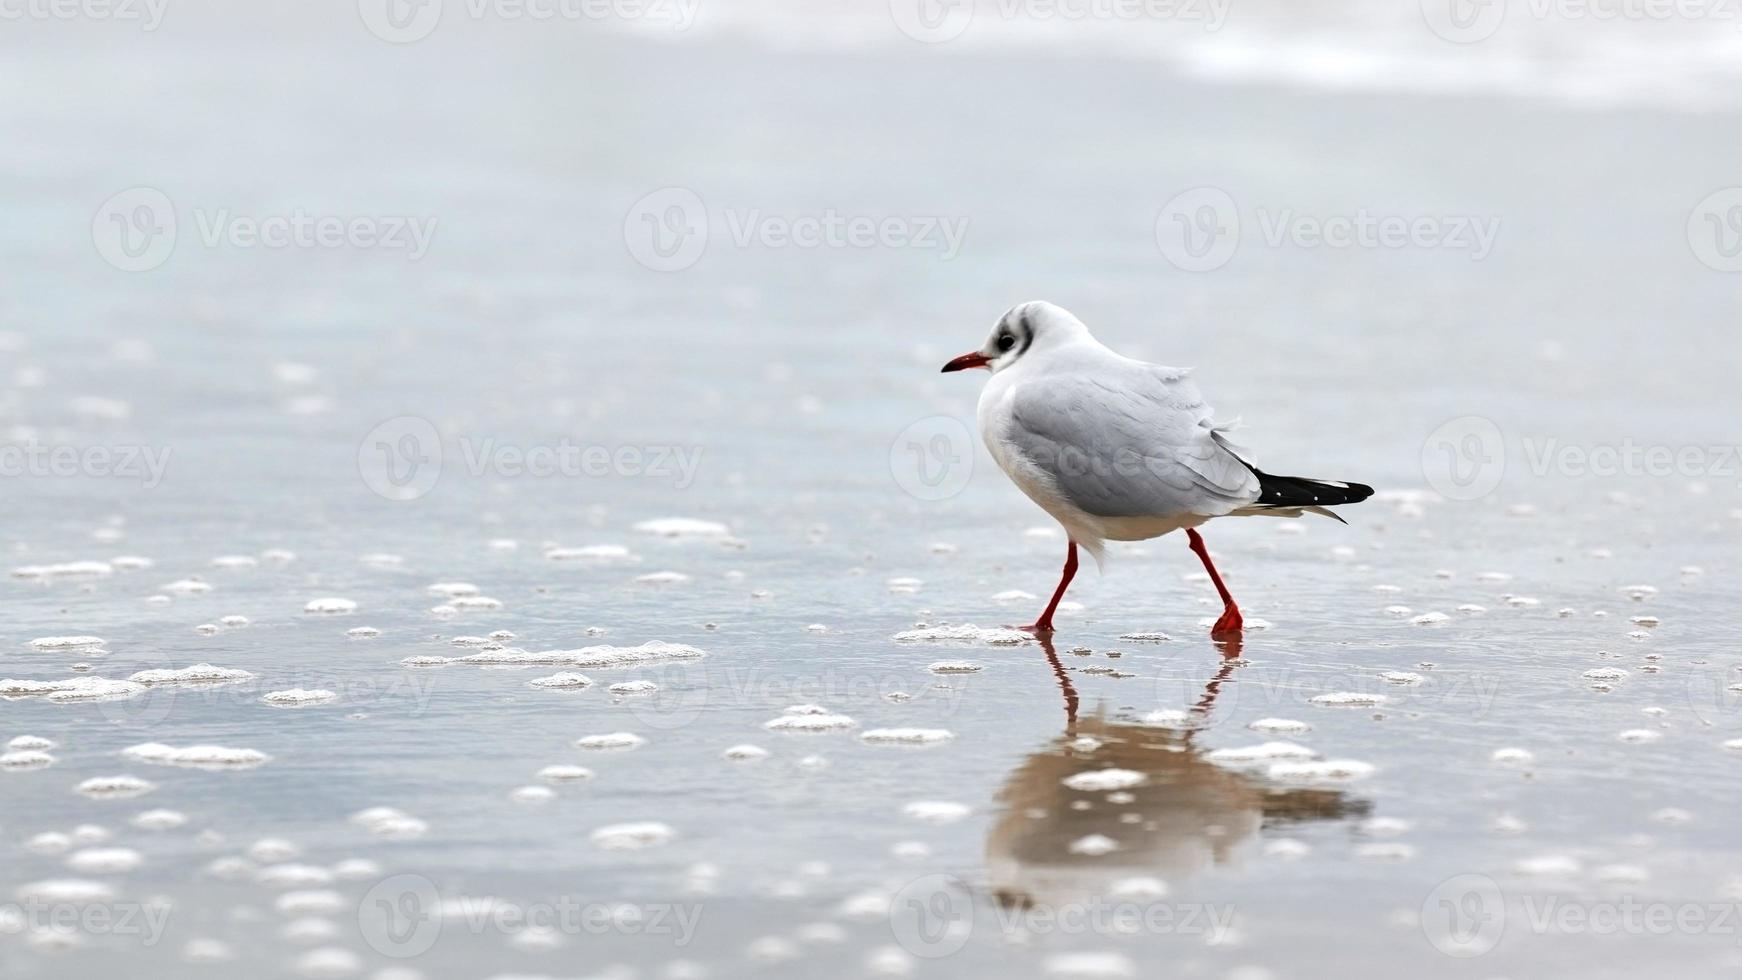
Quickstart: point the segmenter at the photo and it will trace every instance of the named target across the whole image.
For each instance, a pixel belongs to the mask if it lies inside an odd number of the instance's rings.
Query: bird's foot
[[[1054,627],[1050,621],[1044,621],[1027,625],[1017,626],[1012,628],[1035,636],[1050,635],[1054,632]]]
[[[1243,618],[1237,606],[1229,605],[1221,616],[1213,625],[1211,629],[1211,638],[1239,637],[1243,631]]]

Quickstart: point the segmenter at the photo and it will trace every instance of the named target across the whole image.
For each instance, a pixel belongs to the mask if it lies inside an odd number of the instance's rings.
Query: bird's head
[[[1073,315],[1059,306],[1043,301],[1031,301],[1014,306],[1000,317],[983,347],[953,359],[943,366],[942,371],[947,373],[976,368],[985,368],[995,373],[1013,365],[1024,357],[1069,343],[1087,335],[1087,328]]]

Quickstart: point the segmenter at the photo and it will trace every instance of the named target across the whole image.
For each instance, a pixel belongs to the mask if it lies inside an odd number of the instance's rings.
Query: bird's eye
[[[999,351],[1006,352],[1012,349],[1016,343],[1013,334],[1005,333],[999,336],[996,345]]]

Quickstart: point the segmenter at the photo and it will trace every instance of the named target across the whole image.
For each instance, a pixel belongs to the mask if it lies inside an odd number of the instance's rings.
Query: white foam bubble
[[[669,570],[643,574],[634,578],[637,583],[656,586],[681,584],[690,581],[690,576],[684,573]]]
[[[861,740],[870,743],[925,744],[936,744],[954,739],[954,733],[945,729],[913,728],[881,728],[865,731],[860,736]]]
[[[608,691],[613,694],[624,695],[643,695],[655,693],[659,690],[659,686],[651,681],[642,679],[616,683],[609,686]]]
[[[554,764],[543,767],[535,774],[537,778],[552,782],[566,782],[586,780],[594,777],[593,771],[581,766],[562,764]]]
[[[600,563],[635,560],[636,556],[625,546],[613,544],[600,544],[578,547],[553,547],[545,550],[544,557],[548,560],[558,562],[576,561]]]
[[[1425,680],[1422,674],[1411,672],[1394,670],[1381,672],[1379,677],[1388,683],[1404,686],[1420,686]]]
[[[100,677],[79,677],[53,683],[54,687],[46,693],[45,699],[51,702],[62,703],[125,700],[139,695],[147,690],[146,686],[132,681],[107,679]],[[0,693],[4,693],[9,682],[0,680]]]
[[[126,798],[142,795],[157,789],[155,784],[136,776],[124,775],[92,777],[78,784],[76,790],[83,795],[94,798]]]
[[[1621,742],[1636,743],[1646,743],[1658,741],[1663,737],[1661,732],[1648,729],[1631,729],[1620,732],[1617,737]]]
[[[248,853],[254,860],[266,863],[270,863],[293,860],[302,853],[301,848],[293,842],[279,838],[261,838],[249,846]]]
[[[1070,853],[1088,856],[1101,856],[1119,850],[1120,846],[1117,841],[1104,835],[1096,834],[1089,834],[1071,841],[1067,847]]]
[[[982,665],[972,661],[954,660],[932,662],[927,668],[930,672],[938,674],[954,674],[973,673],[982,670]]]
[[[768,731],[810,733],[838,731],[856,727],[856,721],[848,716],[826,712],[820,713],[792,713],[789,708],[789,713],[764,723],[763,727]]]
[[[1389,699],[1386,695],[1364,692],[1332,692],[1308,698],[1309,703],[1325,706],[1342,707],[1371,707],[1385,704]]]
[[[602,669],[706,658],[705,652],[690,645],[660,641],[649,641],[633,648],[606,645],[590,646],[577,649],[534,652],[513,648],[496,651],[483,651],[460,658],[457,662],[473,664],[499,664],[560,665]]]
[[[1287,761],[1274,763],[1266,770],[1269,778],[1281,782],[1308,783],[1335,783],[1355,781],[1371,775],[1377,769],[1372,764],[1350,759],[1333,759],[1320,761]]]
[[[1290,838],[1278,838],[1270,841],[1264,846],[1263,851],[1266,856],[1272,857],[1283,860],[1295,860],[1311,854],[1312,850],[1311,846],[1301,841]]]
[[[160,587],[162,591],[174,595],[190,596],[207,594],[212,591],[212,585],[196,578],[186,578],[169,583]]]
[[[725,524],[713,521],[692,518],[673,517],[645,520],[636,523],[633,529],[639,532],[668,538],[715,537],[722,537],[730,534],[730,528]]]
[[[481,590],[474,584],[462,582],[437,582],[426,587],[426,592],[430,594],[447,597],[453,597],[477,595]]]
[[[1083,792],[1105,792],[1126,789],[1144,784],[1148,779],[1143,773],[1131,770],[1115,768],[1079,772],[1065,778],[1062,782],[1068,788]]]
[[[260,701],[270,705],[282,707],[298,707],[330,703],[338,699],[338,695],[333,691],[322,689],[308,689],[294,688],[285,690],[269,692],[261,696]]]
[[[1373,817],[1363,821],[1357,826],[1357,830],[1364,835],[1374,837],[1387,837],[1398,836],[1411,830],[1413,825],[1410,821],[1402,818],[1381,816]]]
[[[9,740],[6,747],[11,750],[17,750],[21,751],[28,750],[45,751],[54,749],[57,743],[49,739],[31,735],[20,735]]]
[[[113,566],[107,562],[91,560],[82,560],[69,562],[15,567],[11,573],[13,577],[32,580],[84,580],[107,577],[113,574]]]
[[[204,684],[227,683],[242,681],[253,677],[253,673],[241,669],[221,667],[206,663],[198,663],[188,667],[176,669],[162,668],[136,672],[128,678],[131,682],[148,685],[177,684]]]
[[[632,733],[624,732],[616,732],[582,737],[574,743],[578,748],[596,751],[623,750],[633,749],[646,744],[646,739]]]
[[[46,768],[56,763],[56,758],[48,753],[38,750],[10,750],[0,754],[0,770],[22,771]]]
[[[188,821],[187,816],[179,811],[167,809],[152,809],[137,814],[131,821],[134,826],[149,830],[169,830],[184,826]]]
[[[458,662],[455,658],[451,658],[432,655],[418,655],[404,658],[400,662],[401,666],[416,668],[434,667],[443,666]]]
[[[722,756],[728,760],[739,761],[752,761],[767,758],[770,753],[761,747],[749,744],[742,744],[732,746],[723,751]]]
[[[1450,621],[1451,617],[1443,612],[1434,611],[1414,616],[1410,621],[1413,625],[1424,626],[1440,626]]]
[[[594,845],[609,851],[637,850],[664,844],[674,838],[675,833],[668,825],[658,822],[646,821],[610,825],[599,828],[589,836]]]
[[[115,895],[114,889],[105,883],[78,879],[47,879],[27,883],[18,887],[14,894],[22,901],[32,901],[48,904],[85,905],[111,901]]]
[[[510,792],[509,799],[514,802],[526,804],[541,804],[555,799],[555,793],[546,786],[528,785],[516,788]]]
[[[969,807],[963,804],[945,801],[915,801],[905,805],[903,809],[904,816],[927,823],[938,824],[947,824],[956,822],[968,816],[971,811]]]
[[[133,760],[157,764],[216,770],[254,768],[270,760],[270,756],[257,750],[241,748],[230,748],[214,745],[195,745],[178,748],[161,743],[142,743],[122,750],[122,755]]]
[[[951,626],[926,627],[897,632],[893,638],[896,642],[930,642],[976,644],[995,646],[1013,646],[1032,642],[1033,638],[1025,632],[1006,628],[983,628],[967,624]]]
[[[534,679],[527,682],[529,686],[538,688],[559,689],[582,689],[593,685],[591,679],[581,674],[572,672],[560,672],[555,674]]]
[[[106,641],[99,637],[87,635],[74,635],[70,636],[54,636],[38,638],[31,641],[30,645],[37,650],[74,650],[83,651],[104,646]]]
[[[408,839],[422,836],[428,829],[428,824],[422,820],[391,807],[379,806],[359,811],[351,816],[349,820],[366,828],[374,835],[389,839]]]
[[[1273,718],[1264,718],[1252,722],[1247,725],[1248,729],[1257,732],[1271,734],[1302,734],[1312,730],[1312,726],[1307,723],[1291,719]]]
[[[1521,766],[1528,765],[1535,760],[1533,753],[1526,749],[1517,747],[1504,747],[1494,751],[1491,755],[1491,761],[1497,764],[1511,766]]]
[[[380,636],[380,630],[372,627],[362,626],[349,629],[345,635],[356,638],[371,638]]]

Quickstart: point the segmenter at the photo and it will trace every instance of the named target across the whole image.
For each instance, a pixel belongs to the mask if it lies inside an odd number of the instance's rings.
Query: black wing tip
[[[1254,470],[1260,481],[1260,496],[1257,503],[1261,505],[1285,507],[1322,507],[1357,503],[1367,499],[1374,493],[1373,488],[1364,484],[1338,481],[1327,481],[1295,477],[1278,476]]]

